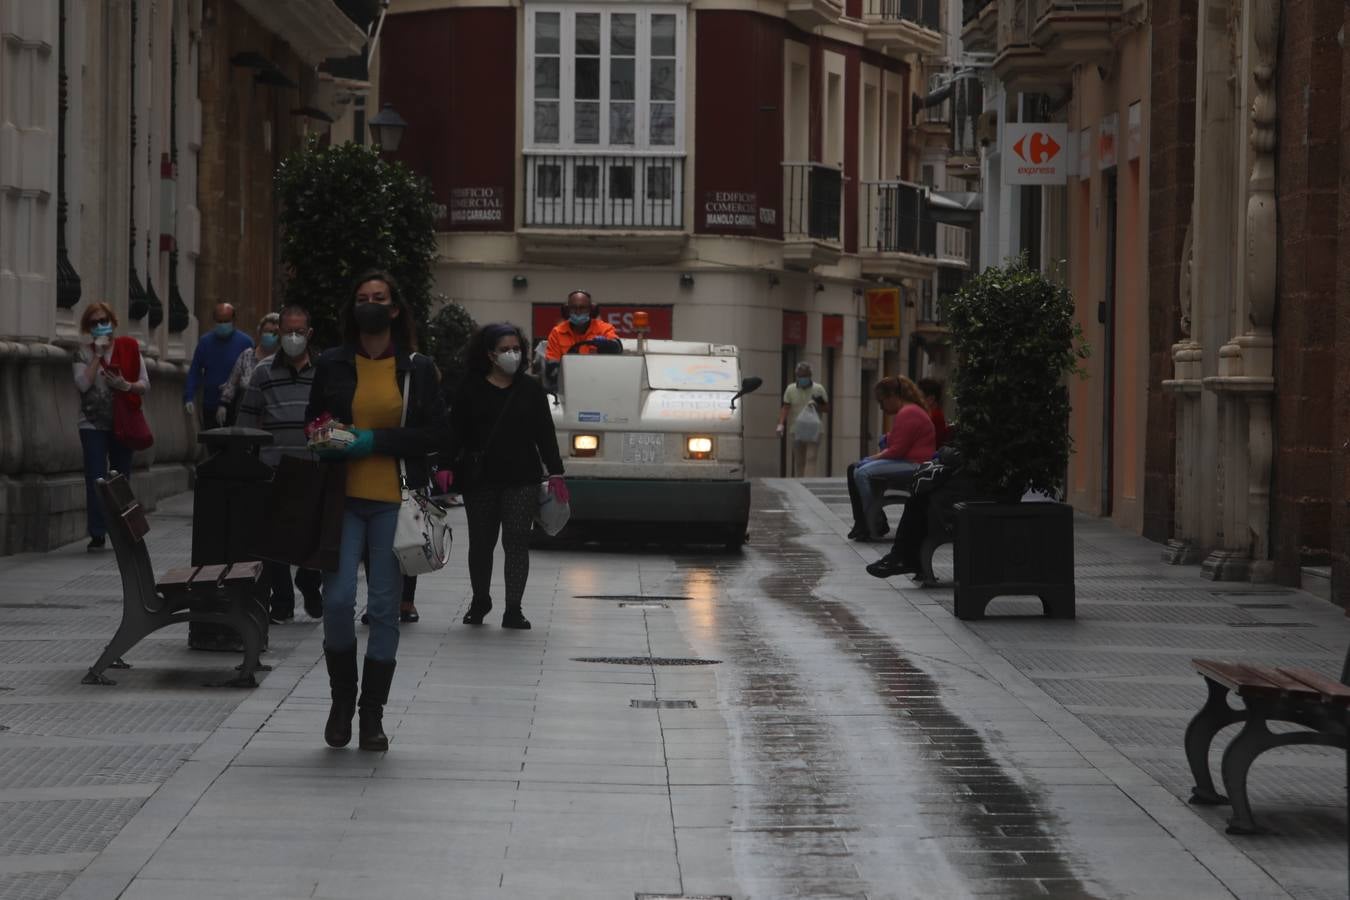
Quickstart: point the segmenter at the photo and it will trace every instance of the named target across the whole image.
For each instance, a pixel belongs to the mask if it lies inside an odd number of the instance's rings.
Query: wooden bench
[[[1347,749],[1347,715],[1350,711],[1350,652],[1346,655],[1340,683],[1307,669],[1245,665],[1204,659],[1191,660],[1195,669],[1205,680],[1208,691],[1206,702],[1188,725],[1185,735],[1185,752],[1195,783],[1190,802],[1197,805],[1232,805],[1232,814],[1226,831],[1231,834],[1261,834],[1267,832],[1253,818],[1247,791],[1248,770],[1259,755],[1278,746],[1316,745]],[[1223,754],[1220,769],[1227,796],[1217,793],[1209,768],[1209,752],[1213,739],[1222,728],[1240,722],[1244,725]],[[1294,723],[1308,730],[1275,734],[1267,726],[1271,721]],[[1231,692],[1243,703],[1239,709],[1230,706],[1227,698]]]
[[[148,521],[125,476],[112,471],[109,478],[97,481],[97,493],[102,504],[123,584],[123,606],[121,624],[103,652],[81,681],[88,685],[111,685],[116,683],[102,674],[108,668],[131,668],[121,658],[146,636],[169,625],[194,621],[224,625],[239,634],[244,645],[244,659],[238,675],[221,686],[256,687],[255,671],[270,669],[259,662],[266,645],[269,622],[261,562],[177,568],[156,580],[144,538],[149,530]]]

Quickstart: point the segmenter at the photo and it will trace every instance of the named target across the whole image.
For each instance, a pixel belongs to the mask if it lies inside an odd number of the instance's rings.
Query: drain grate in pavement
[[[625,609],[670,609],[669,604],[662,602],[653,602],[648,601],[644,602],[620,602],[617,607]]]
[[[661,894],[640,892],[634,894],[635,900],[732,900],[731,895],[694,895],[672,894]]]
[[[689,600],[689,596],[677,595],[646,595],[624,594],[602,594],[598,595],[576,595],[575,599],[606,600],[637,603],[646,602],[677,601]]]
[[[9,602],[7,603],[0,603],[0,608],[9,609],[29,609],[40,610],[63,609],[85,609],[87,606],[75,604],[39,602]]]
[[[1292,605],[1285,603],[1236,603],[1235,606],[1244,609],[1266,610],[1287,609],[1291,609]]]
[[[634,699],[630,701],[630,708],[645,709],[682,709],[697,708],[696,701],[684,699],[678,700],[660,700]]]
[[[631,657],[573,657],[571,661],[617,665],[654,666],[695,666],[721,664],[721,660],[715,660],[691,658],[674,658],[639,656]]]
[[[1280,589],[1274,589],[1272,590],[1218,590],[1208,592],[1213,596],[1252,596],[1256,597],[1265,596],[1288,596],[1296,593],[1292,590]]]

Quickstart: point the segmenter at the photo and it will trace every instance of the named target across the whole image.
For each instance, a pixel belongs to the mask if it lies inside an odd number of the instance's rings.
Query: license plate
[[[663,464],[665,460],[664,434],[660,433],[652,434],[635,434],[629,433],[624,436],[622,459],[625,464],[635,464],[644,465]]]

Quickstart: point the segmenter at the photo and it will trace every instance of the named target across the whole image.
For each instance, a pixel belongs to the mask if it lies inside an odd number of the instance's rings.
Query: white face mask
[[[307,348],[308,337],[303,334],[289,333],[281,336],[281,347],[286,355],[293,358],[303,355]]]
[[[508,350],[497,353],[496,360],[496,365],[502,372],[508,375],[514,375],[518,369],[521,361],[521,352],[518,350]]]

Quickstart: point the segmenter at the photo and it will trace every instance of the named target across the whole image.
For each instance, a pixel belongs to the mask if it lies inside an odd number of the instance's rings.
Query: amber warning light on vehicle
[[[648,312],[644,311],[636,311],[633,315],[633,320],[634,330],[640,334],[644,335],[650,331],[650,318]]]

